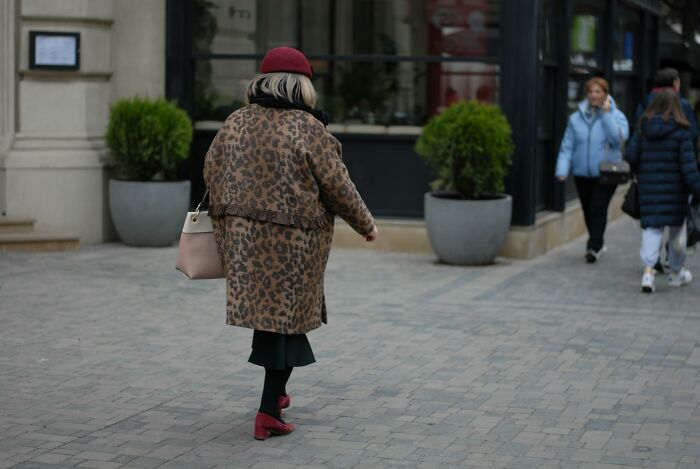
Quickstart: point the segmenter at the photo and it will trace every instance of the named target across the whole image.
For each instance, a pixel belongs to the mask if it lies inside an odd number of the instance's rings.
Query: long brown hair
[[[688,129],[690,125],[683,112],[678,94],[673,89],[665,89],[657,92],[653,99],[640,119],[640,126],[643,120],[649,120],[654,116],[660,114],[666,123],[671,116],[679,126],[683,128]]]

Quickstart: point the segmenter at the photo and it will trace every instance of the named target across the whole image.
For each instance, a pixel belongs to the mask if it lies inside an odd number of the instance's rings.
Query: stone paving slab
[[[700,283],[673,290],[659,277],[657,294],[639,294],[639,230],[630,219],[611,224],[608,239],[610,250],[595,266],[583,263],[583,239],[532,261],[500,260],[495,266],[472,268],[439,265],[429,256],[339,250],[332,253],[326,279],[330,324],[308,334],[319,363],[295,370],[288,386],[293,402],[285,417],[298,425],[294,434],[257,443],[250,434],[262,384],[262,371],[248,362],[252,331],[225,326],[223,281],[189,281],[174,270],[175,248],[135,249],[116,244],[83,247],[80,252],[48,254],[0,253],[0,468],[310,468],[442,467],[487,468],[700,468]],[[689,259],[688,266],[700,276],[700,256]]]

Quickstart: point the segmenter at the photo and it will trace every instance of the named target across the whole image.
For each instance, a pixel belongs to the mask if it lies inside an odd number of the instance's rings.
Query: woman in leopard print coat
[[[270,50],[263,59],[261,73],[249,85],[247,106],[232,113],[216,136],[205,158],[204,177],[210,192],[210,208],[218,250],[222,259],[226,276],[227,302],[227,324],[254,329],[253,350],[249,361],[265,367],[266,374],[260,410],[256,418],[255,437],[264,440],[268,433],[287,434],[294,428],[282,420],[280,410],[290,405],[285,386],[293,367],[305,365],[316,361],[305,334],[327,322],[324,292],[324,275],[332,240],[334,215],[338,215],[369,242],[377,236],[374,220],[351,180],[341,158],[341,144],[326,130],[322,117],[314,110],[315,94],[310,79],[312,70],[305,56],[295,49],[283,47]]]

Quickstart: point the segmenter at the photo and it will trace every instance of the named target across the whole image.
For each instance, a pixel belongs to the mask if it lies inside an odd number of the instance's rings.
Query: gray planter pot
[[[112,179],[109,182],[109,202],[112,219],[119,237],[126,245],[147,247],[170,246],[180,235],[189,205],[190,197],[190,181],[158,182],[125,181]]]
[[[427,192],[424,197],[426,224],[431,247],[441,262],[460,265],[481,265],[493,263],[504,243],[510,226],[512,198],[504,193],[501,198],[489,200],[462,200],[437,197]]]

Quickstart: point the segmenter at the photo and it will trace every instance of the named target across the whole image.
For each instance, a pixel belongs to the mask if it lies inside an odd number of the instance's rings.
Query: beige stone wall
[[[157,97],[165,95],[165,0],[114,0],[114,22],[112,30],[112,57],[113,61],[112,100],[138,95],[142,96]]]
[[[0,2],[0,64],[3,64],[0,68],[0,216],[7,212],[7,175],[4,169],[4,162],[13,143],[15,132],[15,98],[16,94],[15,67],[16,56],[15,52],[16,16],[16,4],[14,0]]]
[[[3,0],[0,4],[0,62],[8,67],[0,68],[0,209],[12,217],[35,218],[37,230],[79,233],[82,243],[102,242],[116,238],[109,216],[107,194],[109,160],[104,138],[108,120],[110,103],[116,99],[135,95],[162,96],[165,88],[165,0]],[[81,33],[80,71],[36,71],[28,68],[29,30],[76,31]]]
[[[16,121],[13,143],[4,161],[6,210],[9,216],[35,218],[37,230],[78,233],[84,243],[99,242],[112,236],[102,202],[104,192],[103,177],[106,154],[103,137],[107,122],[112,68],[110,46],[113,15],[112,0],[19,0],[16,15],[17,32],[15,50],[18,55],[16,74],[17,90],[15,105]],[[81,33],[80,71],[47,71],[29,70],[29,30],[76,31]]]

